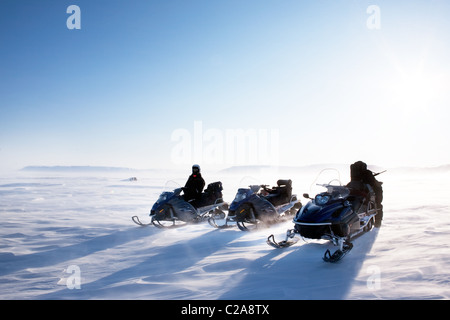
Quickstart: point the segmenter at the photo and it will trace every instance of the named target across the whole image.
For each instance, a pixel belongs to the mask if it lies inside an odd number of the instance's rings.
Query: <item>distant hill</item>
[[[21,171],[27,171],[50,172],[131,172],[140,171],[137,169],[128,168],[122,167],[115,167],[93,166],[28,166],[21,169]]]
[[[294,173],[315,172],[319,172],[326,168],[331,168],[339,170],[342,173],[347,171],[351,168],[349,164],[332,163],[325,163],[323,164],[315,164],[303,166],[271,166],[265,165],[257,166],[259,165],[251,166],[234,166],[221,170],[220,172],[228,174],[246,174],[267,172]],[[368,164],[368,169],[375,173],[387,170],[388,172],[405,173],[438,173],[450,171],[450,164],[433,167],[397,167],[389,168]]]
[[[277,173],[284,174],[295,173],[299,174],[307,172],[312,172],[317,173],[326,168],[331,168],[339,170],[342,173],[349,170],[349,164],[333,163],[325,163],[321,164],[315,164],[303,166],[278,166],[260,165],[234,166],[220,170],[218,173],[237,175],[244,174]],[[21,171],[36,172],[74,172],[72,173],[83,172],[123,173],[142,172],[144,171],[149,172],[162,173],[164,172],[169,173],[178,170],[164,169],[138,169],[123,167],[93,166],[28,166],[21,169]],[[375,165],[368,164],[368,168],[374,172],[380,172],[386,170],[389,172],[406,173],[438,173],[450,171],[450,164],[443,165],[432,167],[401,167],[387,168]]]
[[[269,172],[274,171],[286,173],[293,172],[297,173],[306,172],[317,172],[323,169],[328,168],[334,168],[340,170],[344,170],[349,169],[349,165],[345,164],[312,164],[314,165],[300,166],[271,166],[265,165],[243,166],[235,166],[224,169],[219,172],[231,174],[250,173]]]
[[[391,170],[397,172],[402,173],[441,173],[450,171],[450,164],[445,164],[447,165],[443,165],[431,167],[400,167],[394,168]]]

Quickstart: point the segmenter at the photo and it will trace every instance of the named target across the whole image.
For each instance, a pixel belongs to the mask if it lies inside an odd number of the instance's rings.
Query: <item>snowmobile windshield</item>
[[[328,193],[328,186],[332,187],[336,186],[337,187],[342,185],[340,178],[340,174],[338,170],[333,168],[327,168],[320,171],[310,186],[310,190],[309,191],[311,195],[316,195],[324,192],[326,187]]]
[[[151,214],[154,214],[155,210],[156,210],[162,205],[169,201],[174,197],[175,197],[179,196],[182,190],[182,189],[179,185],[179,184],[173,181],[168,181],[162,189],[161,193],[156,201],[153,205],[151,210]]]
[[[256,193],[259,191],[261,183],[260,183],[259,179],[249,176],[245,176],[239,181],[238,185],[238,189],[234,199],[233,202],[238,203],[249,197],[251,193]]]
[[[258,178],[250,176],[243,176],[238,183],[238,188],[251,188],[254,186],[259,186],[261,185],[261,181]]]
[[[239,202],[247,198],[247,195],[245,191],[241,191],[241,188],[237,193],[233,201],[238,202]]]
[[[350,190],[347,188],[343,186],[329,185],[320,185],[323,187],[327,188],[327,191],[316,195],[314,199],[315,204],[321,206],[326,204],[330,201],[332,201],[344,199],[350,194]]]
[[[182,188],[179,183],[175,182],[177,181],[170,180],[166,182],[165,185],[162,190],[158,200],[157,202],[159,203],[162,201],[168,200],[167,199],[167,198],[174,195],[178,195],[181,193],[182,189]]]
[[[242,201],[246,199],[249,195],[251,193],[251,189],[245,188],[239,188],[237,192],[235,197],[233,201],[237,203]]]
[[[155,202],[159,204],[164,202],[172,196],[173,196],[174,192],[163,192],[159,197],[157,201]]]
[[[327,188],[327,190],[326,194],[333,200],[343,199],[347,197],[350,193],[350,191],[347,187],[343,186],[329,185],[322,185]]]

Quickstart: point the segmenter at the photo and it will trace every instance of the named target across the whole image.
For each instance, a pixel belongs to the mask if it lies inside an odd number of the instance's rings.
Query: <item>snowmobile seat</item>
[[[347,199],[351,204],[353,208],[354,212],[359,212],[362,207],[368,204],[369,198],[369,194],[370,190],[367,185],[361,182],[357,181],[351,181],[351,182],[347,184],[347,188],[349,188],[350,192],[349,196]]]
[[[217,182],[215,182],[208,184],[207,189],[206,187],[205,193],[208,193],[213,195],[217,198],[221,198],[222,197],[222,193],[223,187],[221,182],[219,181]]]
[[[271,194],[270,194],[266,197],[268,201],[272,203],[275,207],[276,206],[289,202],[292,195],[292,182],[289,178],[289,180],[281,180],[281,179],[277,181],[277,186],[272,188]]]
[[[210,183],[202,194],[198,207],[201,207],[213,204],[219,199],[222,199],[223,195],[222,194],[223,186],[222,188],[222,183],[220,181],[216,182]]]
[[[292,195],[292,182],[289,178],[289,180],[278,180],[277,183],[277,189],[278,189],[280,194],[284,195],[288,200],[288,202]]]
[[[368,194],[370,191],[369,187],[361,181],[350,181],[346,186],[350,191],[350,195],[355,196],[357,196],[365,198],[369,195]]]

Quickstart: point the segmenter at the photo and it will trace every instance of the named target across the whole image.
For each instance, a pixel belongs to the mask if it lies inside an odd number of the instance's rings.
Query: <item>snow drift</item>
[[[144,222],[148,217],[148,212],[167,180],[174,179],[183,184],[187,177],[158,175],[154,172],[132,172],[138,178],[130,180],[128,171],[79,172],[23,171],[0,178],[0,217],[2,224],[0,231],[0,299],[267,299],[450,299],[450,244],[450,201],[448,196],[450,172],[443,167],[438,171],[390,171],[378,177],[384,182],[384,223],[380,229],[375,229],[355,240],[353,250],[338,264],[328,264],[322,261],[323,252],[330,244],[325,241],[300,241],[294,246],[281,250],[272,249],[264,242],[270,233],[281,238],[292,225],[291,221],[249,233],[242,232],[236,228],[221,230],[212,228],[207,222],[171,230],[135,226],[130,217],[137,214]],[[293,193],[309,192],[311,182],[317,171],[302,169],[291,174],[278,170],[258,176],[258,172],[252,171],[251,175],[262,183],[272,184],[279,178],[293,179]],[[225,201],[231,202],[245,172],[204,173],[206,183],[218,180],[223,181]],[[342,182],[348,182],[348,172],[342,172]]]

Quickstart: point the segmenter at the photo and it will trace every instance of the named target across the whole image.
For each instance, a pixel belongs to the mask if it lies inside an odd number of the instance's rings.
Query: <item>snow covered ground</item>
[[[167,180],[174,179],[183,184],[188,175],[166,176],[146,172],[130,173],[122,172],[102,173],[34,172],[22,171],[0,176],[0,299],[268,299],[450,299],[450,170],[415,172],[391,170],[379,176],[384,183],[384,199],[385,217],[383,226],[355,240],[353,250],[339,263],[331,264],[321,261],[324,251],[331,247],[327,242],[315,241],[307,243],[302,240],[290,248],[275,250],[265,243],[267,236],[273,233],[277,239],[283,238],[286,230],[292,227],[292,221],[247,234],[235,228],[223,230],[214,229],[207,222],[171,230],[161,230],[154,227],[140,227],[131,222],[131,216],[138,215],[144,223],[148,221],[148,212]],[[260,183],[273,184],[279,178],[292,178],[295,194],[309,192],[310,185],[317,170],[270,176]],[[207,183],[219,180],[223,181],[225,201],[231,202],[242,180],[241,176],[229,173],[204,174]],[[341,177],[344,183],[348,182],[348,174],[344,172]],[[136,174],[137,182],[127,179]]]

